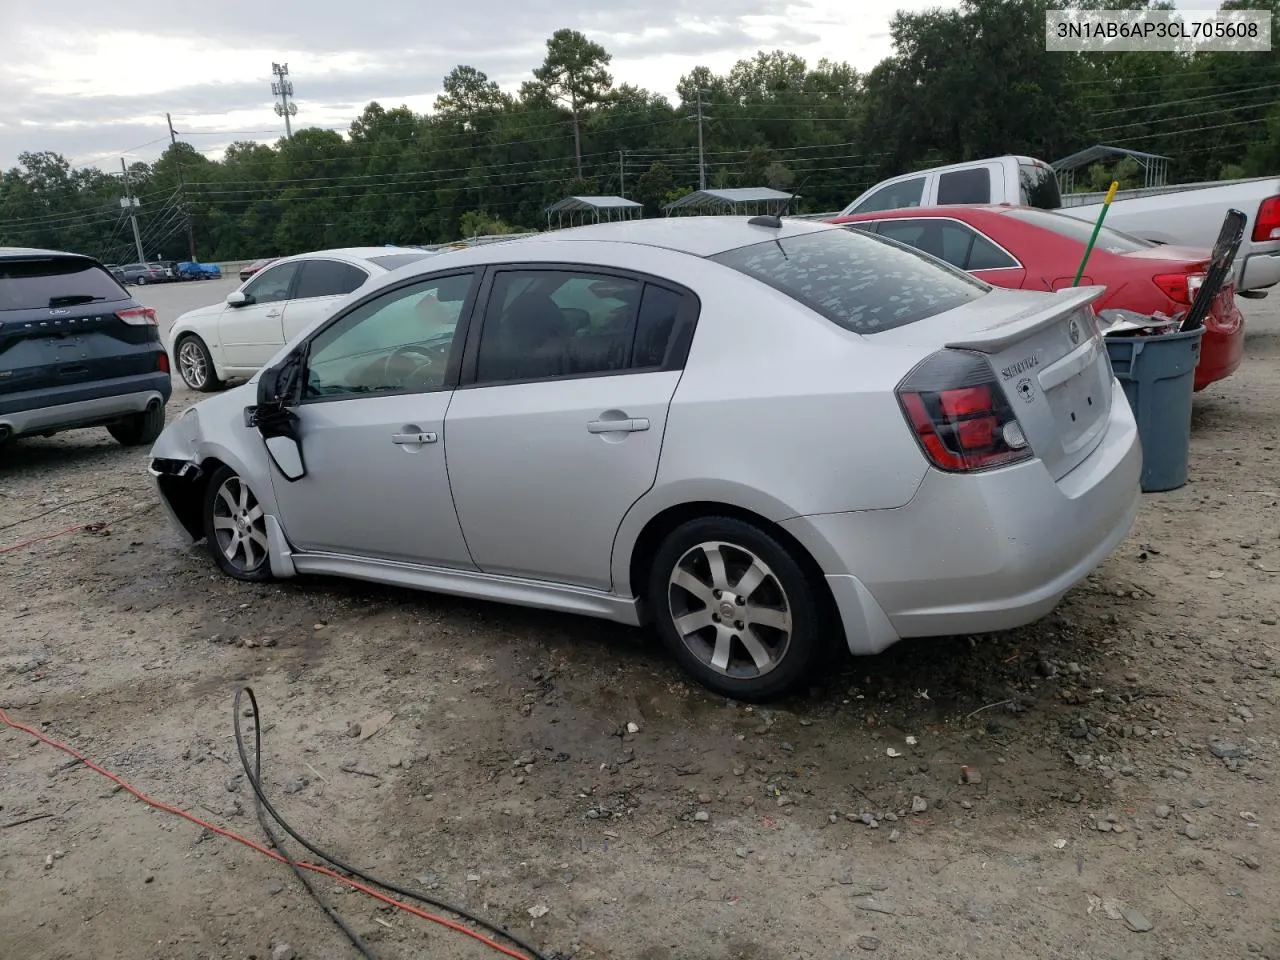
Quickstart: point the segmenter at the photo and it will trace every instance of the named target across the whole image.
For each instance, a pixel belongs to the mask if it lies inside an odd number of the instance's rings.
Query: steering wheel
[[[374,375],[368,379],[375,379],[388,388],[406,388],[425,371],[438,366],[442,374],[448,359],[451,340],[425,344],[411,344],[400,347],[381,361],[376,361],[365,373]]]

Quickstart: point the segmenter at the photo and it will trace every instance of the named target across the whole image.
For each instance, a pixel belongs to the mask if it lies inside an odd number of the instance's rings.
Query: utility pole
[[[141,239],[135,211],[141,206],[137,197],[132,194],[125,158],[121,157],[121,161],[123,178],[126,195],[120,199],[120,207],[130,210],[130,219],[138,256],[138,262],[145,264],[146,260]]]
[[[284,118],[286,133],[286,138],[291,139],[291,128],[290,117],[296,115],[297,111],[296,103],[291,102],[289,98],[293,96],[294,90],[292,82],[287,79],[288,73],[288,64],[272,63],[272,73],[277,79],[271,83],[272,94],[281,99],[274,108],[277,115]]]
[[[707,187],[706,180],[706,167],[704,157],[704,137],[703,126],[705,120],[712,119],[704,114],[703,109],[705,105],[703,101],[703,94],[709,92],[699,87],[696,91],[696,115],[686,119],[696,120],[698,131],[698,156],[699,178],[699,190],[705,191]]]
[[[619,149],[619,158],[620,196],[625,197],[625,151]]]
[[[180,183],[180,203],[184,214],[189,252],[189,260],[194,263],[196,258],[192,221],[187,203],[184,167],[181,155],[175,151],[175,159],[177,163]],[[171,138],[171,144],[176,147],[177,143],[176,133],[173,126],[170,113],[165,113]]]

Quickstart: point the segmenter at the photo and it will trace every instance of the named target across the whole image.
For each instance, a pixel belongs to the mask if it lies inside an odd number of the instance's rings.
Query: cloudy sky
[[[149,162],[164,149],[168,136],[164,113],[169,112],[180,135],[211,156],[237,138],[272,141],[282,133],[270,90],[272,62],[288,62],[299,111],[294,123],[344,129],[370,100],[428,111],[444,76],[456,63],[470,63],[513,92],[543,59],[545,38],[561,26],[578,29],[610,51],[615,82],[630,82],[673,97],[678,78],[700,63],[720,72],[760,49],[786,49],[814,62],[825,55],[867,70],[890,52],[888,24],[894,10],[958,5],[958,0],[780,0],[737,0],[718,14],[687,0],[562,0],[543,11],[519,0],[477,0],[471,3],[425,3],[420,0],[273,0],[214,0],[177,6],[130,0],[54,0],[41,4],[13,0],[5,5],[0,41],[0,169],[9,168],[22,151],[55,150],[77,165],[118,169],[120,155]]]

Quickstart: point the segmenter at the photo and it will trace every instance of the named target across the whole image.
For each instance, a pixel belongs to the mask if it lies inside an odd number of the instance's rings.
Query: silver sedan
[[[252,382],[187,409],[154,444],[151,469],[171,520],[187,542],[204,541],[223,572],[246,581],[325,573],[655,626],[676,659],[704,685],[736,699],[774,698],[804,682],[833,643],[867,655],[907,637],[994,631],[1038,620],[1128,534],[1139,502],[1140,449],[1133,415],[1114,377],[1090,306],[1100,287],[1047,293],[998,290],[897,243],[834,226],[771,217],[646,220],[573,229],[441,254],[379,277],[292,340]]]

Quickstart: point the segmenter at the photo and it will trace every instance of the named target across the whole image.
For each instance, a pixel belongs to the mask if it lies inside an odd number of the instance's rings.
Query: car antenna
[[[798,196],[798,187],[787,198],[781,211],[777,214],[769,214],[752,217],[747,224],[773,228],[777,229],[782,227],[782,217],[789,215],[793,204]],[[807,176],[800,186],[807,182]]]

